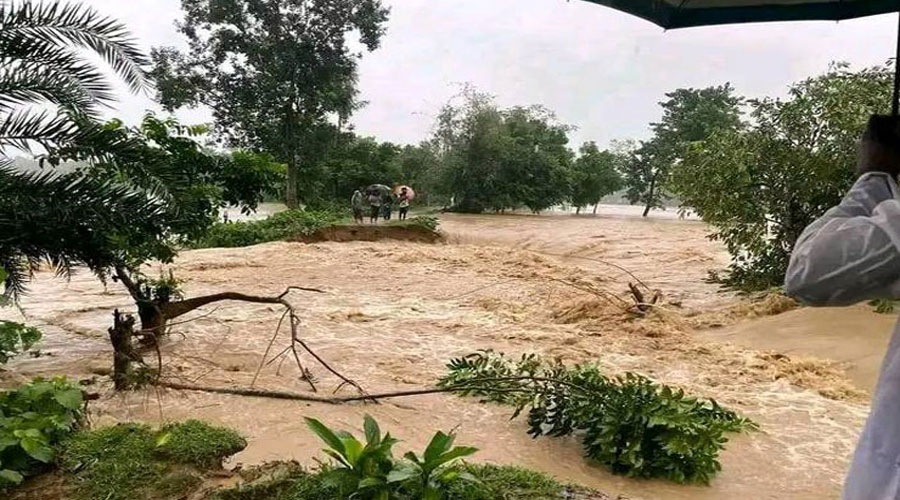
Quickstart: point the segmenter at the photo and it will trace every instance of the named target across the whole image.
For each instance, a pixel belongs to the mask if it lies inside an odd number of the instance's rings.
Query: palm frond
[[[149,59],[140,49],[125,25],[111,18],[103,16],[93,9],[81,4],[64,4],[57,1],[47,2],[20,1],[7,4],[0,2],[0,39],[10,43],[16,40],[32,40],[60,46],[78,46],[89,49],[99,54],[128,85],[135,93],[147,88],[149,84],[144,67],[149,64]]]
[[[68,273],[74,265],[84,265],[95,271],[101,271],[121,261],[123,250],[145,240],[147,234],[162,234],[158,221],[166,206],[153,194],[123,184],[77,173],[60,174],[52,170],[29,172],[16,171],[9,166],[0,166],[0,263],[8,272],[7,293],[15,297],[25,291],[24,285],[34,270],[43,262],[48,262],[60,273]]]
[[[72,138],[78,131],[77,123],[67,113],[53,113],[46,111],[23,110],[5,115],[0,115],[0,149],[7,147],[15,148],[29,153],[33,151],[32,146],[36,143],[47,149],[54,147]]]
[[[70,48],[62,47],[42,41],[23,38],[4,39],[0,36],[0,110],[16,104],[31,103],[42,100],[59,105],[68,103],[78,107],[80,112],[90,113],[97,103],[110,105],[115,97],[109,81],[101,71]]]

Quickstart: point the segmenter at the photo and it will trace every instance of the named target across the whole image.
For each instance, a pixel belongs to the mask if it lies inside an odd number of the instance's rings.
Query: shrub
[[[437,217],[431,216],[422,215],[411,218],[405,221],[400,221],[401,224],[422,227],[430,231],[436,231],[439,229],[440,221]]]
[[[240,221],[228,223],[218,223],[212,226],[203,237],[190,243],[191,248],[225,247],[238,247],[285,239],[296,236],[306,236],[338,222],[341,218],[337,213],[327,211],[288,210],[271,215],[265,219],[254,221]]]
[[[40,340],[42,334],[38,329],[26,326],[19,323],[8,321],[0,321],[0,365],[4,364],[16,355],[21,353],[27,350]]]
[[[10,391],[0,392],[0,490],[19,483],[27,476],[36,472],[54,460],[56,454],[54,447],[80,424],[83,418],[82,406],[83,402],[81,390],[60,376],[50,380],[36,379],[31,383]]]
[[[442,493],[451,481],[475,480],[470,475],[459,470],[455,463],[461,458],[475,453],[477,449],[469,447],[452,447],[455,437],[453,433],[436,432],[421,458],[412,451],[404,455],[405,460],[394,460],[391,450],[397,440],[387,434],[382,437],[379,425],[367,414],[364,419],[366,444],[361,443],[352,434],[343,431],[335,432],[317,420],[310,418],[305,419],[312,431],[330,447],[323,451],[336,461],[335,467],[322,472],[328,482],[336,487],[343,498],[373,499],[412,498],[427,500],[439,500],[445,497]]]
[[[681,390],[658,384],[642,376],[629,373],[615,378],[606,377],[593,365],[564,366],[559,362],[548,362],[535,355],[524,355],[518,362],[491,351],[483,351],[450,361],[450,372],[438,382],[441,386],[461,388],[460,394],[481,396],[486,400],[515,406],[514,417],[527,408],[529,432],[534,437],[545,435],[557,437],[578,433],[581,437],[586,457],[609,466],[614,473],[630,476],[666,478],[678,482],[708,483],[710,478],[721,469],[717,456],[727,440],[725,433],[757,428],[754,423],[719,405],[713,400],[702,400],[686,396]]]

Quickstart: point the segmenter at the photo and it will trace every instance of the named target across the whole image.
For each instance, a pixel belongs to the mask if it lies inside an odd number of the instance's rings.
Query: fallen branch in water
[[[498,393],[509,393],[522,392],[533,393],[534,389],[528,390],[497,387],[495,383],[528,380],[538,382],[546,382],[566,386],[577,391],[585,389],[577,385],[566,381],[543,377],[521,376],[511,376],[473,379],[456,385],[441,387],[434,387],[352,396],[341,396],[326,397],[283,391],[279,391],[248,388],[235,388],[203,386],[162,381],[157,385],[168,388],[179,390],[188,390],[222,394],[279,399],[315,402],[330,404],[341,404],[360,401],[377,403],[380,399],[385,399],[442,393],[463,392],[476,390]]]

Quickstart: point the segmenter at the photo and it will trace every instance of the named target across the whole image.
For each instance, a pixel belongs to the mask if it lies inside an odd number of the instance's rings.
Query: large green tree
[[[621,189],[623,182],[619,170],[623,162],[622,156],[608,150],[601,151],[594,142],[590,141],[583,144],[579,151],[579,156],[573,164],[570,203],[576,207],[576,213],[580,213],[581,208],[592,205],[596,214],[596,207],[602,198]]]
[[[660,122],[651,124],[653,135],[651,139],[642,142],[624,165],[626,195],[630,202],[644,205],[644,217],[653,208],[663,208],[666,197],[665,190],[671,173],[680,163],[688,147],[693,143],[704,140],[713,133],[724,130],[734,130],[741,127],[740,110],[742,99],[734,94],[734,88],[727,84],[699,89],[679,89],[666,94],[667,100],[660,103],[664,114]]]
[[[767,98],[750,101],[750,125],[745,129],[722,129],[704,141],[692,144],[678,168],[674,171],[671,186],[682,202],[714,227],[712,238],[723,242],[733,257],[726,283],[749,291],[780,285],[794,244],[805,227],[837,202],[854,180],[853,169],[858,141],[869,115],[886,112],[891,90],[892,71],[886,67],[874,67],[853,71],[843,64],[831,66],[826,73],[798,82],[791,87],[787,98]]]
[[[567,146],[569,127],[558,122],[550,111],[540,106],[518,107],[503,109],[497,107],[491,96],[466,87],[460,97],[462,102],[452,101],[444,107],[438,117],[433,143],[439,163],[440,188],[443,194],[454,199],[456,208],[463,211],[478,212],[489,210],[500,211],[524,206],[536,212],[549,208],[566,200],[569,194],[569,169],[573,155]]]
[[[286,203],[292,208],[298,207],[302,167],[312,168],[319,160],[316,150],[331,140],[326,133],[345,120],[358,105],[356,84],[358,55],[354,43],[357,38],[362,48],[373,51],[379,45],[389,11],[377,0],[181,0],[185,18],[177,27],[187,38],[190,48],[184,52],[168,47],[154,49],[152,54],[159,98],[167,109],[204,104],[212,109],[218,133],[231,145],[270,152],[287,165]]]

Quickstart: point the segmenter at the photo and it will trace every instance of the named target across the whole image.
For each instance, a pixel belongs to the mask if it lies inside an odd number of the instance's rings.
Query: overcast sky
[[[697,87],[730,82],[746,96],[783,95],[790,83],[825,70],[830,61],[847,61],[857,67],[883,63],[893,55],[896,41],[896,14],[836,23],[824,22],[759,24],[665,31],[643,20],[598,5],[575,0],[385,0],[392,9],[387,32],[378,51],[365,55],[360,66],[360,90],[368,105],[352,118],[358,133],[400,143],[415,143],[429,136],[438,107],[458,91],[458,83],[471,82],[481,90],[496,95],[501,105],[542,104],[555,111],[560,119],[579,128],[571,134],[573,145],[592,139],[605,146],[611,139],[646,138],[648,123],[660,117],[658,103],[666,92],[679,87]],[[86,0],[88,4],[127,23],[145,47],[184,44],[172,23],[181,16],[179,0]],[[133,122],[154,105],[150,99],[122,94],[120,107],[115,114]],[[179,114],[184,120],[209,121],[209,112],[197,111]]]

